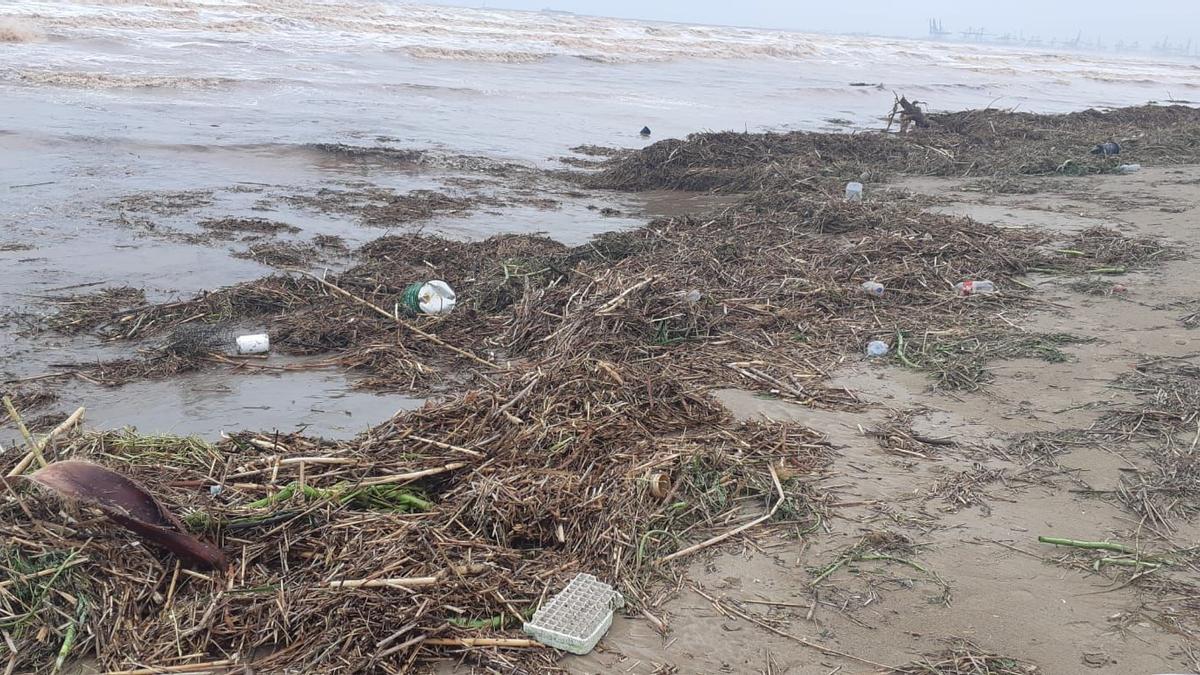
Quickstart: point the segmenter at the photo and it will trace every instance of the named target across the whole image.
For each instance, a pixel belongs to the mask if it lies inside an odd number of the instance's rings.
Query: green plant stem
[[[852,560],[852,557],[843,557],[830,565],[816,578],[809,585],[814,587],[818,585],[833,573]]]
[[[81,624],[86,613],[86,602],[85,598],[81,596],[78,600],[77,620],[70,623],[67,627],[63,642],[59,650],[52,672],[57,673],[61,671],[72,650],[77,637],[78,627]]]
[[[919,370],[921,368],[908,359],[907,355],[905,353],[905,343],[902,332],[897,331],[897,347],[896,354],[900,361],[906,366],[910,368]]]
[[[259,509],[266,508],[276,503],[292,499],[298,490],[308,499],[325,499],[342,503],[360,501],[369,506],[385,505],[395,508],[404,507],[419,511],[428,511],[433,509],[434,503],[392,486],[371,486],[360,488],[353,488],[347,484],[325,489],[321,489],[306,485],[301,487],[298,483],[292,482],[274,494],[247,504],[248,508]]]
[[[1104,550],[1136,555],[1139,552],[1134,548],[1118,543],[1084,541],[1045,536],[1039,536],[1037,540],[1041,543],[1092,550]]]

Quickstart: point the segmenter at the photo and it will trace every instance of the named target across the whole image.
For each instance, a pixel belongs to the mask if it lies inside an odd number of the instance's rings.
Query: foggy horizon
[[[1135,4],[1101,0],[1067,0],[1053,4],[1028,0],[1013,0],[1001,6],[963,7],[963,3],[946,0],[930,0],[916,9],[894,0],[863,0],[836,8],[798,6],[778,0],[748,0],[732,7],[727,3],[706,0],[690,3],[649,3],[626,0],[497,0],[486,2],[463,0],[431,0],[434,4],[534,11],[546,9],[615,18],[847,34],[859,33],[914,38],[927,37],[930,19],[939,19],[951,38],[960,38],[965,31],[982,29],[990,37],[1039,38],[1046,44],[1082,38],[1082,43],[1101,41],[1107,46],[1138,42],[1143,49],[1166,41],[1178,47],[1200,36],[1200,3],[1185,3],[1169,0],[1148,0]]]

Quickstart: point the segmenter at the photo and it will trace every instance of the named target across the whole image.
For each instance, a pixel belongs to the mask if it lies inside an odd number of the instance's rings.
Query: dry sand
[[[826,434],[839,453],[825,487],[841,505],[819,534],[743,542],[737,548],[693,563],[690,579],[710,597],[778,604],[746,604],[742,607],[781,630],[881,664],[902,664],[945,649],[954,638],[968,638],[990,651],[1035,663],[1040,673],[1184,673],[1200,667],[1194,641],[1160,629],[1138,612],[1144,598],[1140,591],[1088,572],[1052,564],[1064,552],[1036,542],[1039,535],[1130,542],[1149,535],[1127,511],[1080,490],[1112,490],[1120,473],[1144,464],[1137,447],[1084,443],[1059,459],[1057,468],[1035,475],[997,451],[1013,433],[1086,429],[1108,408],[1132,396],[1111,386],[1145,356],[1200,356],[1200,333],[1187,329],[1180,318],[1196,311],[1195,260],[1183,259],[1150,272],[1101,279],[1127,288],[1109,295],[1081,294],[1052,276],[1029,279],[1041,289],[1046,308],[1019,324],[1030,331],[1063,331],[1095,338],[1094,342],[1065,348],[1072,358],[1066,363],[1019,360],[995,364],[996,381],[978,393],[935,392],[923,376],[900,368],[862,362],[846,363],[833,380],[872,404],[865,414],[818,411],[729,389],[719,396],[740,417],[800,421]],[[937,209],[997,224],[1046,228],[1068,236],[1093,225],[1110,225],[1124,233],[1163,236],[1191,250],[1200,242],[1196,207],[1200,202],[1200,167],[1146,169],[1137,174],[1045,182],[1049,192],[1002,196],[965,190],[969,180],[909,179],[902,187],[939,198]],[[786,673],[793,675],[877,672],[869,665],[817,652],[736,616],[719,613],[711,602],[686,585],[656,612],[670,627],[665,638],[644,618],[619,618],[597,652],[566,662],[573,673]],[[919,545],[912,559],[944,581],[948,594],[927,576],[905,566],[876,561],[847,564],[814,588],[814,571],[831,563],[868,532],[900,531]],[[929,459],[888,454],[867,432],[894,412],[913,412],[913,431],[958,442]],[[1001,469],[1005,478],[978,486],[974,505],[950,504],[937,494],[949,476],[984,476]],[[1200,527],[1180,521],[1168,536],[1179,548],[1200,544]]]

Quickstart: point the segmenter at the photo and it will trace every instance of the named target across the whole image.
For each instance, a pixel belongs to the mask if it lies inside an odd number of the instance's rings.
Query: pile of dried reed
[[[0,519],[7,581],[0,590],[0,627],[16,649],[6,655],[20,672],[48,670],[56,652],[94,653],[107,668],[218,659],[252,664],[258,672],[288,669],[309,672],[397,672],[414,663],[473,647],[467,655],[490,670],[509,672],[519,664],[550,664],[554,655],[527,643],[512,629],[577,572],[590,572],[617,582],[637,609],[653,611],[660,583],[693,545],[771,515],[772,522],[812,526],[822,506],[808,483],[828,460],[828,450],[813,431],[792,424],[736,424],[719,404],[660,377],[648,367],[577,358],[509,377],[445,403],[401,414],[351,442],[241,434],[215,445],[189,439],[110,433],[85,435],[58,447],[56,457],[95,461],[132,477],[179,514],[192,531],[217,544],[231,560],[228,570],[199,571],[78,509],[68,508],[23,479],[9,479]]]

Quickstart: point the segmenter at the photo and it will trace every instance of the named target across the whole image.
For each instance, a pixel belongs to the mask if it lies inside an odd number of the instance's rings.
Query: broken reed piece
[[[325,586],[332,588],[396,588],[404,590],[438,585],[449,577],[470,576],[481,574],[489,569],[486,565],[477,565],[458,566],[443,570],[434,575],[419,577],[387,578],[375,578],[344,580],[334,580],[326,582]]]
[[[226,672],[238,666],[237,661],[230,659],[223,659],[214,661],[171,666],[161,666],[150,668],[116,671],[107,671],[104,675],[160,675],[166,673],[211,673],[219,671]]]
[[[46,466],[46,461],[40,456],[40,448],[33,438],[30,432],[15,407],[10,397],[6,394],[2,399],[3,405],[10,418],[16,425],[30,450],[37,458],[41,466]]]
[[[97,464],[79,461],[65,461],[50,464],[25,478],[55,492],[62,497],[100,510],[107,518],[133,532],[147,541],[170,551],[186,561],[195,565],[220,571],[228,567],[228,560],[221,550],[189,534],[181,521],[146,490],[133,480]]]
[[[36,458],[42,467],[46,465],[43,454],[45,448],[59,436],[77,424],[82,418],[85,412],[85,407],[80,407],[66,419],[49,432],[45,438],[35,444],[29,451],[7,475],[9,478],[21,475]]]
[[[421,644],[432,646],[459,647],[469,648],[482,647],[511,648],[529,648],[536,649],[545,648],[545,646],[533,640],[525,639],[485,638],[429,638],[421,642]]]

